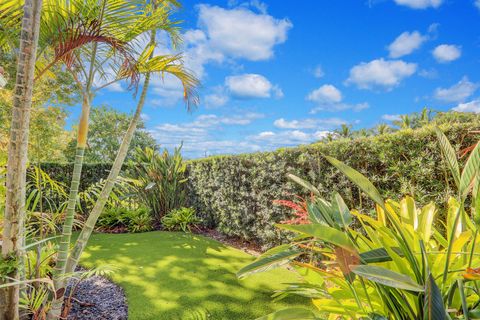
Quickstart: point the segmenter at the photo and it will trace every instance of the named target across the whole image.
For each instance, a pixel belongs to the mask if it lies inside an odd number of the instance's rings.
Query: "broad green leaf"
[[[354,273],[371,281],[391,287],[406,290],[418,292],[423,292],[424,288],[415,282],[409,277],[403,274],[398,273],[382,267],[366,265],[360,265],[352,268]]]
[[[320,196],[320,193],[318,189],[308,182],[292,174],[287,174],[287,177],[299,185],[307,189],[313,193],[318,196]]]
[[[343,232],[334,228],[318,224],[291,225],[282,224],[278,224],[277,227],[283,229],[296,232],[305,234],[334,245],[341,247],[350,251],[356,251],[354,246],[346,234]]]
[[[329,202],[325,200],[320,198],[315,203],[316,206],[318,210],[327,224],[328,225],[333,227],[335,225],[335,221],[333,219],[333,210],[332,206]]]
[[[324,156],[329,162],[344,174],[364,192],[374,201],[379,204],[384,209],[384,201],[378,190],[376,188],[364,175],[352,168],[340,161],[332,157]]]
[[[270,250],[266,252],[250,264],[244,267],[237,272],[237,277],[242,278],[252,274],[262,272],[276,268],[286,264],[290,262],[294,258],[303,253],[300,250],[291,248],[287,245],[284,245]]]
[[[462,197],[466,197],[470,188],[470,186],[477,173],[480,169],[480,143],[477,144],[473,151],[472,151],[462,172],[460,180],[460,185],[459,190]]]
[[[424,320],[442,320],[446,319],[446,315],[445,308],[443,302],[442,295],[431,273],[429,275],[425,285],[424,311]]]
[[[309,219],[311,223],[328,224],[328,222],[326,222],[316,203],[309,202],[307,205],[307,208]]]
[[[392,261],[392,259],[385,248],[377,248],[379,249],[374,249],[360,254],[360,257],[364,263],[368,264],[372,263],[376,263]],[[400,256],[403,257],[403,254],[399,247],[392,247],[391,249]]]
[[[317,319],[313,313],[309,310],[301,308],[292,308],[290,309],[286,309],[272,313],[266,316],[260,317],[262,318],[257,318],[257,320],[313,320]]]
[[[456,154],[454,149],[445,135],[439,128],[436,128],[437,139],[440,145],[441,151],[452,175],[454,179],[455,183],[458,189],[460,186],[460,171],[458,162]]]
[[[339,217],[340,222],[343,227],[348,227],[352,221],[352,216],[349,209],[342,198],[339,193],[335,192],[334,197],[335,202],[331,201],[337,205],[335,206],[338,211]]]

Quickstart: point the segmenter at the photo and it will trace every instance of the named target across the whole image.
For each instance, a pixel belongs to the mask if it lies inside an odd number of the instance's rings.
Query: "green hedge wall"
[[[211,227],[216,227],[219,231],[228,235],[237,236],[268,246],[281,242],[285,237],[273,225],[292,216],[290,211],[271,202],[276,199],[293,199],[294,194],[309,197],[302,189],[285,178],[287,173],[293,173],[313,183],[328,198],[334,191],[338,191],[350,205],[363,210],[371,210],[374,206],[355,186],[324,160],[321,154],[327,154],[341,160],[363,173],[382,191],[384,196],[396,199],[406,194],[414,195],[418,202],[425,203],[433,200],[442,205],[450,192],[451,178],[446,172],[433,127],[426,127],[416,130],[403,130],[390,134],[351,140],[346,139],[300,147],[279,150],[272,152],[227,156],[219,156],[189,161],[188,170],[188,201]],[[468,134],[470,130],[479,128],[479,122],[448,125],[444,130],[457,150],[475,143],[478,135]]]

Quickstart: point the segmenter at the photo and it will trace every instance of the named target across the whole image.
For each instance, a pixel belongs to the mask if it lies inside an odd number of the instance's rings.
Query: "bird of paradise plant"
[[[282,310],[263,319],[320,319],[326,315],[330,319],[477,319],[479,314],[480,291],[478,287],[478,267],[480,263],[478,231],[480,220],[480,200],[478,188],[480,181],[480,144],[476,146],[470,155],[461,174],[453,148],[442,132],[438,131],[438,139],[445,158],[459,189],[458,198],[449,198],[445,220],[438,221],[439,208],[432,202],[419,209],[412,197],[408,196],[399,201],[384,200],[377,189],[365,176],[338,160],[326,156],[329,162],[343,173],[376,203],[375,216],[349,209],[339,194],[334,194],[331,202],[321,198],[319,191],[312,185],[295,176],[289,176],[315,195],[315,199],[308,204],[308,216],[311,223],[304,225],[277,225],[282,229],[294,232],[299,235],[292,243],[271,249],[255,261],[238,272],[239,278],[289,263],[305,276],[303,282],[291,284],[286,288],[276,293],[277,299],[292,294],[311,298],[316,312],[306,309]],[[311,256],[312,251],[319,255],[319,259],[307,261],[297,258],[307,255]],[[361,229],[352,228],[351,223],[354,216],[361,225]],[[468,197],[471,206],[465,205]]]

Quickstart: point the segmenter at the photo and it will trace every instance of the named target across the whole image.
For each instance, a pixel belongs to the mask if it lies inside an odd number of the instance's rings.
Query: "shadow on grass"
[[[126,293],[129,307],[129,319],[248,319],[252,319],[292,305],[297,306],[309,303],[300,299],[282,301],[277,303],[272,302],[271,295],[275,289],[281,288],[280,282],[298,282],[297,274],[282,269],[252,276],[244,280],[238,280],[234,273],[254,258],[242,252],[201,236],[179,233],[152,232],[140,234],[98,234],[93,236],[85,254],[82,258],[82,264],[89,267],[105,264],[115,265],[119,269],[112,278],[123,287]]]

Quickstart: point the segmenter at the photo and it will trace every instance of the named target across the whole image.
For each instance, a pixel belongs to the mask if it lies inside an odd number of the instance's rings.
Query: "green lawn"
[[[202,236],[168,232],[151,232],[138,234],[96,234],[92,236],[87,249],[80,263],[88,268],[105,264],[113,265],[118,268],[113,277],[114,281],[124,288],[127,296],[130,320],[140,319],[226,319],[230,320],[243,319],[252,319],[286,307],[301,303],[302,301],[285,301],[273,303],[271,297],[272,291],[281,287],[278,283],[298,282],[297,274],[281,269],[255,275],[243,280],[237,280],[234,273],[253,259],[250,255]]]

